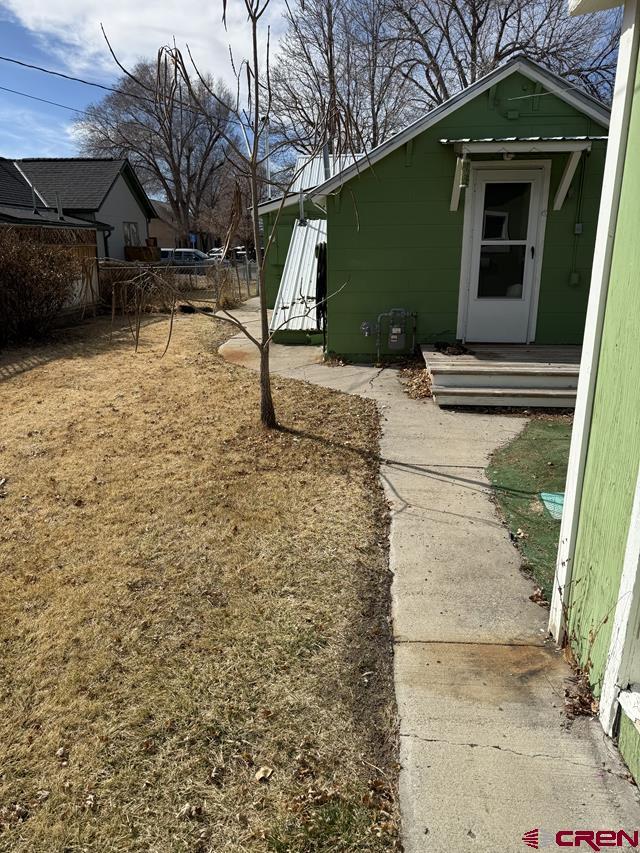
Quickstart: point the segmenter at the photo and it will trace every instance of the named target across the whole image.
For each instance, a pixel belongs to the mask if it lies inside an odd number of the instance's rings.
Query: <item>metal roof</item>
[[[317,245],[327,239],[327,220],[309,220],[304,225],[298,220],[294,223],[292,236],[270,325],[270,331],[318,331],[315,307],[316,303]]]
[[[298,155],[295,167],[296,177],[289,191],[293,193],[298,193],[302,190],[306,191],[314,188],[326,180],[323,155]],[[359,154],[330,155],[329,154],[329,166],[330,176],[335,175],[363,155]]]
[[[261,215],[277,209],[281,206],[286,207],[299,202],[299,192],[309,192],[325,180],[324,162],[323,155],[310,155],[302,154],[297,157],[294,169],[295,179],[287,192],[287,196],[283,203],[283,195],[260,202],[258,208]],[[365,155],[358,153],[357,154],[329,155],[330,174],[335,175]]]
[[[339,188],[345,183],[386,156],[458,109],[473,98],[495,85],[517,71],[535,82],[540,83],[550,92],[572,105],[577,109],[604,126],[609,126],[610,112],[606,106],[596,99],[577,88],[557,74],[524,56],[517,56],[487,74],[453,96],[375,148],[359,161],[348,166],[328,180],[316,187],[315,191],[310,193],[311,199],[320,199]]]

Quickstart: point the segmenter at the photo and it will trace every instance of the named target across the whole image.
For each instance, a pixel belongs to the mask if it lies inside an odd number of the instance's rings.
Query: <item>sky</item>
[[[155,57],[159,46],[176,42],[180,48],[189,45],[200,68],[229,83],[233,80],[228,50],[231,45],[236,67],[250,50],[250,32],[242,11],[244,7],[242,0],[228,0],[226,32],[222,24],[222,0],[211,0],[205,3],[187,3],[181,0],[37,0],[0,0],[0,56],[17,59],[112,86],[119,74],[100,30],[101,22],[118,57],[128,68],[139,59]],[[80,114],[4,91],[0,88],[0,156],[16,158],[31,156],[72,156],[77,153],[77,142],[73,130],[73,120]],[[0,59],[0,86],[81,110],[104,94],[98,89],[17,66]],[[276,44],[283,27],[280,0],[271,0],[271,5],[263,20],[271,26],[272,44]]]

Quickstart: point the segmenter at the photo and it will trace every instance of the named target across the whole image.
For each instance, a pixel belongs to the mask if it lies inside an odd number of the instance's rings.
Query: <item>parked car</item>
[[[176,248],[178,249],[166,248],[161,248],[161,260],[173,266],[178,267],[178,273],[183,274],[205,274],[206,268],[212,266],[216,263],[214,259],[208,256],[202,251],[196,249]]]
[[[224,258],[224,248],[220,247],[212,249],[207,253],[208,257],[214,260],[218,261],[222,261]]]

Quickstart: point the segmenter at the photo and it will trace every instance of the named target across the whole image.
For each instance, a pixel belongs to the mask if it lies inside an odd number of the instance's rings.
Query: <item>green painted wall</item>
[[[278,216],[274,239],[265,263],[265,284],[267,296],[267,307],[271,309],[274,307],[286,258],[290,243],[294,224],[298,217],[299,209],[298,203],[290,206],[283,208]],[[272,233],[276,219],[276,212],[262,215],[264,239],[265,247],[269,236]],[[321,209],[311,203],[305,203],[305,216],[310,219],[322,219],[326,218]]]
[[[464,207],[462,196],[458,212],[449,212],[456,156],[451,147],[440,144],[440,138],[519,136],[604,135],[608,131],[553,95],[521,99],[535,93],[535,84],[518,73],[497,85],[493,99],[488,92],[477,96],[474,100],[348,182],[339,195],[328,198],[328,260],[329,292],[342,291],[330,300],[328,308],[328,348],[331,353],[344,355],[354,360],[369,360],[375,351],[375,339],[362,336],[360,326],[363,320],[375,321],[378,314],[398,306],[418,313],[418,343],[456,338],[456,331]],[[582,340],[606,143],[595,141],[592,152],[584,158],[562,211],[548,213],[536,342],[578,344]],[[540,155],[553,161],[550,195],[552,201],[568,155]],[[583,235],[574,236],[574,223],[583,222]],[[579,285],[569,283],[573,270],[580,274]],[[506,115],[517,110],[515,119]],[[520,159],[535,159],[529,154]]]
[[[637,154],[640,137],[640,98],[636,95],[631,114],[627,158],[625,164],[598,368],[571,585],[569,637],[580,663],[588,668],[595,691],[599,692],[610,642],[612,621],[618,594],[640,456],[640,336],[638,332],[640,309],[640,161]],[[640,73],[636,81],[636,93],[640,84]]]
[[[633,723],[627,716],[623,714],[620,723],[618,746],[628,768],[637,783],[640,778],[640,734]]]

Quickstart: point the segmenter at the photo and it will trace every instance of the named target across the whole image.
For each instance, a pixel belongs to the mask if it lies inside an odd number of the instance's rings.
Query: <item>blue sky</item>
[[[221,2],[211,1],[198,13],[186,16],[184,0],[110,0],[109,4],[100,0],[0,0],[0,55],[9,57],[112,85],[119,77],[100,30],[102,22],[116,51],[126,66],[141,58],[154,56],[160,46],[176,40],[180,47],[189,44],[201,68],[230,82],[229,43],[237,63],[249,48],[248,32],[241,13],[242,3],[229,4],[230,12],[228,33],[221,26]],[[71,111],[27,99],[0,89],[0,156],[11,157],[40,156],[71,156],[78,152],[72,128],[75,114]],[[81,110],[102,96],[100,90],[0,61],[0,86],[27,93]],[[272,0],[273,8],[269,16],[273,27],[272,42],[276,40],[282,19],[279,13],[279,0]]]
[[[0,156],[12,157],[69,155],[77,152],[71,133],[71,129],[74,113],[21,97],[0,90]],[[0,85],[82,109],[90,102],[96,90],[0,61]],[[0,54],[48,67],[61,68],[58,61],[53,62],[45,40],[10,18],[6,11],[0,10]]]

